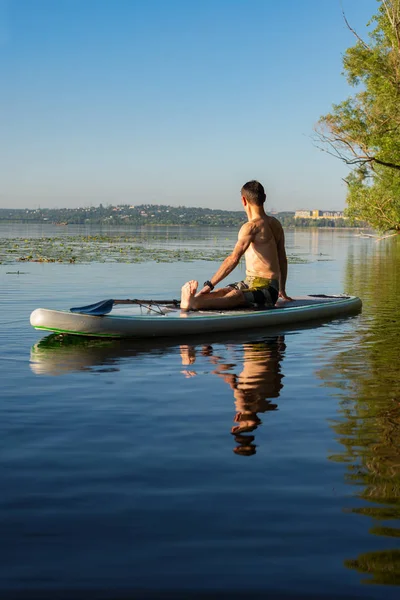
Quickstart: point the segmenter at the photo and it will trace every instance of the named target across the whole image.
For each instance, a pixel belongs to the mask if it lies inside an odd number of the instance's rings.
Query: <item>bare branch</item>
[[[340,159],[348,165],[359,165],[369,163],[371,169],[374,163],[396,170],[400,170],[400,164],[383,160],[372,154],[362,141],[358,139],[353,139],[348,136],[346,140],[339,131],[331,123],[329,128],[331,135],[325,135],[322,131],[314,130],[320,143],[328,146],[330,151],[325,150],[317,144],[319,149],[335,157]],[[348,154],[352,155],[349,158]]]
[[[370,51],[371,49],[364,41],[356,32],[350,25],[346,17],[343,8],[342,11],[343,18],[348,28],[359,41],[363,46],[366,49]]]
[[[349,165],[370,163],[375,159],[368,153],[367,149],[362,147],[361,143],[354,140],[349,141],[338,135],[334,136],[328,136],[317,130],[314,130],[317,136],[316,145],[319,149],[341,160]],[[320,147],[319,143],[330,147],[330,151]],[[357,152],[355,147],[357,147],[364,153]],[[346,155],[346,151],[352,155],[352,158]]]

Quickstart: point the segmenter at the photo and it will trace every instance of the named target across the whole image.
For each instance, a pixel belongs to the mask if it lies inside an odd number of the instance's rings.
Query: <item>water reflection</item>
[[[342,343],[349,349],[338,354],[328,367],[320,370],[318,374],[328,386],[338,389],[339,404],[338,417],[331,424],[337,440],[342,446],[342,450],[329,459],[345,464],[345,477],[357,499],[357,505],[350,508],[349,512],[354,515],[362,515],[372,519],[373,525],[369,531],[374,549],[344,561],[346,566],[368,576],[364,582],[394,585],[400,585],[400,552],[398,545],[400,534],[400,371],[398,367],[400,352],[400,240],[379,243],[365,242],[347,256],[346,291],[363,297],[363,312],[358,329],[332,341],[338,348]],[[376,549],[377,542],[382,549]]]
[[[235,454],[250,456],[256,453],[255,435],[247,435],[255,431],[262,422],[258,414],[276,410],[277,404],[271,401],[279,397],[283,385],[282,380],[284,376],[281,372],[281,362],[285,349],[284,336],[282,335],[271,339],[243,344],[243,353],[241,369],[239,373],[231,372],[239,366],[235,363],[229,363],[221,356],[216,354],[211,345],[203,345],[199,351],[192,345],[180,345],[182,363],[186,368],[181,372],[187,377],[192,377],[197,374],[193,367],[197,352],[208,359],[216,368],[211,372],[224,380],[232,390],[235,404],[236,412],[234,419],[236,425],[232,426],[231,431],[237,444],[234,450]]]
[[[180,360],[184,368],[181,372],[186,377],[193,377],[197,375],[195,368],[196,356],[204,359],[213,366],[212,373],[223,380],[232,391],[236,411],[231,432],[237,445],[234,449],[235,454],[250,456],[256,453],[255,435],[248,435],[254,432],[262,422],[258,414],[276,410],[278,405],[273,401],[278,398],[283,385],[282,380],[281,364],[286,346],[283,335],[276,335],[271,337],[242,342],[235,338],[235,343],[220,344],[200,343],[196,345],[183,344],[179,346]],[[31,368],[34,374],[60,376],[72,371],[83,371],[94,370],[98,372],[119,371],[122,358],[154,353],[161,354],[176,352],[176,346],[171,341],[153,340],[132,341],[126,340],[101,340],[71,336],[51,335],[43,339],[31,349]],[[226,358],[232,356],[232,361]]]

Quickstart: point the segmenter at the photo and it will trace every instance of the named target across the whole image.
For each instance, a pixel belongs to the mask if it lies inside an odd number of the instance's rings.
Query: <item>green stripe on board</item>
[[[76,335],[96,337],[108,337],[113,338],[122,337],[121,334],[94,333],[82,332],[78,332],[74,331],[51,328],[40,326],[34,326],[34,328],[38,330],[49,331],[53,333],[64,334]]]

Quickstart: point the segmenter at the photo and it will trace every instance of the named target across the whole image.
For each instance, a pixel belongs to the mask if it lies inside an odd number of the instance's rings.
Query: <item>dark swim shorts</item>
[[[226,286],[234,289],[243,291],[244,296],[249,306],[263,306],[269,308],[275,307],[279,294],[279,283],[277,280],[251,276],[247,276],[246,280],[230,284]]]

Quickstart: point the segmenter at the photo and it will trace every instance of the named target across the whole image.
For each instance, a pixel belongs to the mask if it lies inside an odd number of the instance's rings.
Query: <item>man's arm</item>
[[[279,222],[279,230],[278,235],[276,239],[278,256],[280,272],[279,285],[279,297],[287,301],[293,301],[286,293],[286,285],[288,266],[287,257],[285,247],[285,238],[283,228]]]
[[[238,240],[232,252],[223,262],[219,268],[210,280],[211,283],[214,287],[234,270],[238,264],[241,258],[253,240],[255,235],[255,227],[253,223],[245,223],[241,228],[238,235]],[[205,286],[197,295],[210,292],[210,286]]]

